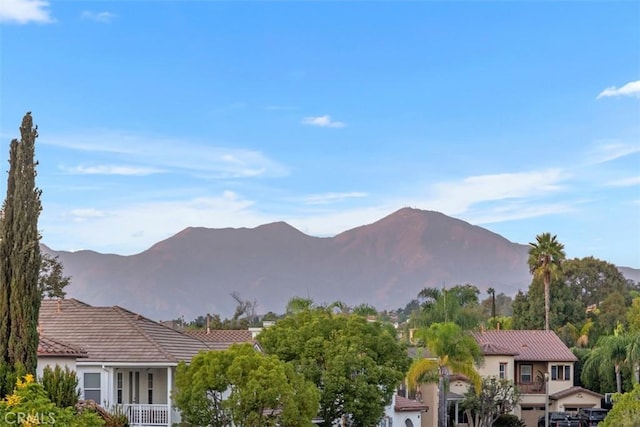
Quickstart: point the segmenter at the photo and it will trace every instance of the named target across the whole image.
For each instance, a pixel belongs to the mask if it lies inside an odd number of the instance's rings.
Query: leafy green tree
[[[513,304],[513,298],[507,295],[502,292],[495,295],[495,309],[497,317],[504,316],[511,316],[513,312],[512,306]],[[480,302],[480,306],[482,315],[488,319],[493,316],[493,309],[494,299],[492,293],[488,298],[486,298]]]
[[[2,220],[0,224],[0,375],[0,394],[4,395],[9,392],[18,368],[23,366],[27,373],[35,374],[37,363],[37,349],[39,336],[37,328],[41,294],[38,286],[41,263],[41,257],[39,243],[38,220],[41,209],[40,197],[41,192],[36,186],[35,140],[38,136],[37,129],[33,127],[32,115],[28,112],[24,117],[20,128],[21,140],[11,140],[9,160],[10,166],[8,177],[6,198],[2,210]]]
[[[634,332],[640,332],[640,297],[635,297],[632,301],[631,307],[628,308],[626,314],[626,318],[628,326],[629,331]]]
[[[617,292],[627,296],[630,289],[626,279],[614,264],[591,257],[579,258],[564,261],[562,265],[562,271],[565,283],[571,288],[576,298],[579,298],[584,306],[597,305],[603,302],[608,295]]]
[[[71,278],[68,276],[64,276],[63,266],[58,257],[54,257],[46,253],[42,255],[42,263],[40,268],[40,272],[38,285],[42,298],[63,298],[67,295],[65,289],[70,283]]]
[[[536,243],[529,243],[530,248],[529,253],[528,264],[530,271],[534,277],[542,278],[544,286],[545,330],[550,330],[550,288],[551,280],[557,277],[561,267],[561,263],[565,258],[564,245],[559,242],[556,235],[551,236],[551,233],[544,233],[536,237]]]
[[[473,383],[467,391],[461,404],[462,409],[464,409],[470,422],[471,427],[492,427],[500,415],[508,413],[513,410],[520,400],[520,394],[518,389],[512,381],[493,377],[483,378],[481,387],[478,391]]]
[[[294,297],[289,300],[286,307],[285,312],[286,315],[291,315],[296,314],[302,311],[310,310],[314,307],[314,303],[312,299],[299,297]]]
[[[197,425],[209,425],[215,427],[225,427],[232,424],[238,427],[257,427],[282,426],[293,427],[312,426],[312,420],[318,409],[319,393],[315,386],[295,371],[292,365],[280,361],[277,357],[264,355],[258,352],[249,344],[233,345],[230,350],[203,352],[194,357],[190,365],[182,363],[178,366],[176,374],[176,390],[174,396],[176,405],[182,412],[184,421]]]
[[[356,306],[352,309],[352,313],[357,315],[366,317],[369,316],[377,316],[378,312],[376,308],[368,304],[364,303],[357,306]]]
[[[258,340],[267,354],[274,355],[291,364],[310,381],[316,384],[321,393],[319,414],[323,426],[331,426],[333,422],[344,417],[349,418],[355,427],[366,427],[377,424],[384,414],[385,407],[391,400],[394,391],[401,382],[409,364],[406,348],[397,341],[394,331],[377,322],[369,322],[361,316],[333,312],[331,307],[318,307],[301,311],[286,317],[260,333]]]
[[[599,426],[602,427],[636,427],[640,425],[640,384],[636,384],[632,391],[622,394],[618,393],[614,394],[612,398],[614,403],[613,408],[610,410],[605,419]]]
[[[477,365],[482,361],[482,354],[479,346],[475,339],[454,322],[432,324],[429,328],[423,328],[416,332],[416,336],[421,340],[424,346],[432,357],[426,358],[421,356],[414,361],[407,374],[407,382],[410,389],[416,388],[419,384],[437,381],[439,393],[438,422],[438,427],[446,427],[446,414],[447,406],[446,395],[449,383],[449,376],[454,373],[463,375],[470,379],[475,386],[476,391],[481,389],[481,378],[477,370]]]
[[[618,325],[625,325],[626,323],[627,306],[625,302],[625,298],[623,294],[619,292],[614,292],[606,297],[600,305],[600,309],[597,318],[597,322],[598,328],[601,333],[609,334],[613,332]]]
[[[480,293],[478,288],[469,284],[465,285],[457,285],[449,289],[425,288],[418,294],[418,298],[422,301],[421,308],[418,316],[414,317],[413,322],[416,326],[427,326],[433,323],[454,322],[462,326],[466,331],[478,326],[482,317],[482,311],[479,305],[479,301],[478,297]]]
[[[544,301],[544,286],[543,281],[539,278],[534,278],[526,294],[519,291],[514,300],[513,307],[513,329],[541,329],[545,327],[544,323],[546,319]],[[551,329],[556,330],[566,324],[571,323],[575,325],[580,325],[584,323],[586,316],[584,306],[574,297],[569,287],[559,278],[551,281],[549,293],[551,297],[549,317]]]

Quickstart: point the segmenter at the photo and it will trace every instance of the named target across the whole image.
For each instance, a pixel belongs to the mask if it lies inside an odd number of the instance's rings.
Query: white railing
[[[131,426],[169,426],[168,405],[164,404],[120,404],[119,408],[127,417]]]

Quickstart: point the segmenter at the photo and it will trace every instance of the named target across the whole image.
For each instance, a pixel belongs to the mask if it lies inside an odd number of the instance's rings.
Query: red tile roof
[[[38,357],[60,357],[81,358],[86,358],[88,354],[84,350],[58,340],[40,334],[37,351]]]
[[[513,354],[516,361],[566,361],[570,362],[577,361],[577,358],[553,331],[535,330],[489,330],[491,331],[474,332],[473,335],[482,348],[492,351],[499,348],[503,351],[508,351],[511,353],[497,353],[500,354]]]
[[[187,335],[118,306],[108,307],[95,307],[74,299],[46,300],[42,301],[39,318],[40,332],[46,336],[86,351],[86,361],[105,362],[140,362],[175,363],[179,361],[188,361],[201,350],[208,350],[209,346],[196,338]]]
[[[428,406],[421,402],[413,400],[397,395],[396,394],[395,401],[394,410],[397,412],[403,412],[424,411],[428,411]]]

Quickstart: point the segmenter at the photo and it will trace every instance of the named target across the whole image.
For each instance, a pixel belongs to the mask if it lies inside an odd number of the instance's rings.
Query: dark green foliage
[[[129,427],[129,422],[127,416],[122,409],[117,407],[108,415],[110,415],[109,419],[105,423],[104,427]]]
[[[38,285],[43,298],[64,298],[66,295],[64,288],[70,284],[70,276],[63,276],[63,266],[57,256],[53,257],[47,254],[43,254]]]
[[[308,309],[304,309],[281,320],[275,325],[264,330],[258,338],[265,351],[291,364],[320,390],[320,416],[324,421],[323,426],[331,426],[333,421],[339,419],[344,415],[352,419],[354,427],[374,425],[378,423],[395,389],[401,383],[410,361],[404,347],[398,343],[395,334],[377,322],[369,322],[361,316],[337,313],[327,306]]]
[[[0,362],[5,372],[10,372],[19,363],[23,364],[27,372],[35,374],[37,363],[37,349],[39,337],[37,327],[41,295],[38,285],[41,263],[39,243],[38,220],[41,209],[40,197],[41,193],[35,184],[36,171],[35,152],[35,141],[38,135],[30,113],[24,116],[20,129],[21,140],[12,140],[10,145],[9,168],[6,198],[4,202],[0,230]],[[11,385],[4,383],[0,387],[5,394]]]
[[[478,326],[483,317],[482,313],[482,309],[479,304],[479,296],[480,292],[478,288],[469,284],[464,285],[456,285],[449,289],[425,288],[417,295],[421,304],[420,310],[416,315],[412,317],[412,325],[420,327],[428,326],[434,323],[440,323],[453,322],[459,325],[466,330],[470,330]]]
[[[239,427],[273,427],[277,425],[285,427],[312,427],[312,418],[317,414],[319,394],[314,384],[308,381],[289,364],[281,361],[275,356],[263,355],[248,344],[233,345],[229,350],[202,352],[195,357],[189,365],[181,362],[176,371],[176,389],[173,397],[176,405],[181,411],[183,420],[194,425],[206,425],[214,427],[225,427],[232,424]]]
[[[78,402],[79,396],[78,383],[78,379],[75,372],[67,367],[63,369],[58,364],[53,369],[49,366],[44,367],[43,376],[41,380],[43,386],[48,395],[49,399],[59,407],[74,407]]]
[[[511,414],[501,414],[496,420],[493,425],[493,427],[526,427],[526,424],[516,416]]]

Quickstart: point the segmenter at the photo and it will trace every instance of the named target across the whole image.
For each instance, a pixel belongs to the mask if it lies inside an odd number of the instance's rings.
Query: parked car
[[[578,415],[581,422],[580,427],[594,427],[599,425],[604,419],[608,413],[608,409],[592,408],[584,408],[579,411]]]
[[[580,419],[566,412],[549,412],[549,427],[580,427]],[[538,423],[538,427],[545,427],[545,419],[544,415],[539,418]]]

